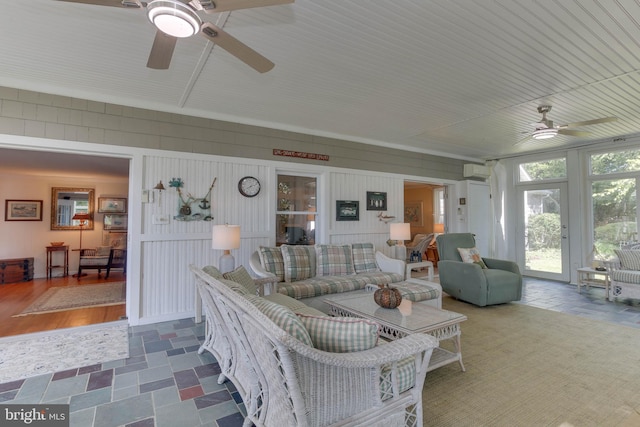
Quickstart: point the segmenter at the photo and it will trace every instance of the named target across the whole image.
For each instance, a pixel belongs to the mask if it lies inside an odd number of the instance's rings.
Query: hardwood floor
[[[96,271],[92,271],[80,279],[71,276],[46,279],[36,279],[32,281],[7,284],[0,285],[0,337],[4,337],[30,333],[116,321],[126,315],[125,305],[121,305],[70,310],[52,313],[39,314],[16,317],[11,316],[18,314],[32,303],[50,287],[70,286],[111,282],[127,280],[121,271],[112,271],[108,279],[104,278],[104,271],[99,277]]]

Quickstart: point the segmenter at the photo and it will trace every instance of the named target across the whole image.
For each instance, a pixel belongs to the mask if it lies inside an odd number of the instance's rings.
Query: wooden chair
[[[112,259],[110,263],[109,270],[115,269],[123,269],[123,274],[126,275],[127,251],[126,249],[112,249],[113,254]]]
[[[78,278],[82,277],[82,271],[89,269],[97,269],[100,276],[102,269],[106,269],[106,274],[105,278],[108,278],[114,253],[113,249],[109,247],[97,247],[99,248],[87,249],[80,249],[80,260],[78,270]]]

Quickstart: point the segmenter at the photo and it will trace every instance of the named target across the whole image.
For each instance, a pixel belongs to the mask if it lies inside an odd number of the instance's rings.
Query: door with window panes
[[[276,243],[278,247],[283,244],[294,245],[315,245],[317,222],[317,178],[313,176],[307,176],[284,174],[278,174],[277,180],[278,182],[276,222]]]
[[[520,164],[517,188],[518,212],[518,220],[516,240],[518,262],[524,275],[560,281],[568,281],[570,277],[570,267],[567,205],[566,158],[553,159]]]

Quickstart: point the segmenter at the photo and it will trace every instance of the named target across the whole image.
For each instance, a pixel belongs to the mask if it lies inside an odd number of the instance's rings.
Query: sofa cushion
[[[612,281],[619,282],[635,284],[640,284],[640,271],[634,270],[613,270],[611,273],[611,277]]]
[[[353,264],[351,250],[351,245],[315,245],[316,255],[316,263],[317,265],[316,276],[327,276],[350,275],[354,274]]]
[[[354,270],[356,274],[366,272],[373,272],[380,271],[377,265],[375,255],[375,250],[373,244],[369,243],[352,243],[352,254]]]
[[[247,300],[257,307],[260,311],[268,317],[279,327],[290,335],[306,345],[313,346],[311,339],[305,327],[299,318],[293,311],[286,307],[255,295],[246,295]]]
[[[287,282],[296,282],[295,281],[307,279],[315,275],[315,261],[315,257],[314,248],[310,246],[297,245],[293,246],[289,245],[282,245],[280,248],[284,264],[284,281]]]
[[[282,255],[280,248],[274,247],[266,247],[260,246],[258,252],[261,264],[264,268],[264,269],[273,274],[277,277],[279,282],[284,281],[284,263]]]
[[[202,270],[209,275],[218,280],[223,278],[223,273],[218,269],[215,266],[209,265],[204,267],[203,266]]]
[[[415,385],[415,357],[408,357],[398,362],[397,367],[399,393],[403,393],[411,388]],[[381,397],[384,401],[385,400],[393,396],[391,377],[392,369],[392,364],[386,364],[382,366],[380,379]]]
[[[478,264],[481,268],[486,269],[487,267],[482,258],[476,246],[471,248],[457,248],[458,251],[463,262],[468,263],[473,263]]]
[[[293,298],[299,299],[363,289],[366,284],[388,284],[402,281],[404,278],[401,274],[380,272],[364,273],[356,275],[342,276],[318,276],[302,281],[287,283],[279,283],[277,292],[287,295]]]
[[[300,301],[283,294],[277,293],[273,293],[262,297],[267,300],[284,306],[292,310],[296,314],[302,314],[320,316],[326,316],[326,314],[312,307],[307,306],[306,304]]]
[[[219,280],[219,281],[236,292],[237,293],[244,296],[249,295],[249,294],[246,288],[240,284],[232,280],[222,278],[217,280]]]
[[[233,271],[222,274],[224,278],[235,282],[239,284],[245,288],[248,294],[257,295],[257,288],[253,279],[248,272],[245,267],[241,265]]]
[[[427,281],[423,284],[414,282],[401,282],[394,285],[400,292],[403,300],[408,300],[416,302],[420,301],[436,299],[440,297],[440,291],[436,287],[430,286]]]
[[[626,270],[640,270],[640,250],[628,249],[614,249],[615,252],[621,264],[621,269]]]
[[[320,350],[329,352],[340,353],[363,351],[374,347],[378,341],[379,331],[379,325],[372,321],[364,319],[358,319],[343,317],[314,316],[298,315],[310,336],[314,347]]]

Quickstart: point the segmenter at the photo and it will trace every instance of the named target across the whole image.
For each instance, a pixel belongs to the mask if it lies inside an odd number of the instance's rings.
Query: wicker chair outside
[[[199,289],[202,293],[207,319],[211,315],[212,328],[216,331],[207,347],[219,361],[225,375],[238,389],[247,409],[246,427],[253,424],[259,427],[310,426],[423,426],[422,391],[427,368],[433,349],[438,345],[436,339],[426,334],[414,334],[366,351],[347,353],[329,353],[305,345],[282,330],[245,298],[195,266],[189,266],[196,277]],[[412,388],[400,394],[396,374],[398,362],[409,357],[414,358],[415,380]],[[381,376],[382,367],[390,368],[390,375]]]

